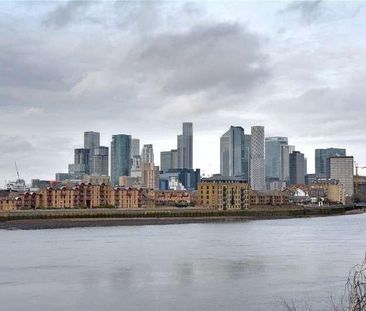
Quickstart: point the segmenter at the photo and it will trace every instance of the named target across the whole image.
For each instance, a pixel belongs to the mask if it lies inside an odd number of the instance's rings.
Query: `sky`
[[[100,131],[102,145],[110,146],[112,134],[129,134],[141,140],[141,144],[153,143],[157,165],[160,151],[176,148],[176,135],[182,131],[182,121],[194,122],[194,166],[201,169],[205,176],[219,172],[219,138],[231,125],[243,127],[248,134],[252,125],[264,125],[266,136],[287,136],[292,144],[308,158],[308,172],[314,172],[314,148],[344,147],[360,166],[366,166],[366,143],[364,123],[366,114],[366,42],[364,30],[366,26],[366,2],[310,1],[36,1],[0,1],[0,186],[7,180],[16,180],[14,161],[18,164],[20,176],[30,182],[30,178],[53,179],[56,172],[67,172],[67,165],[73,161],[73,149],[83,146],[83,131]]]

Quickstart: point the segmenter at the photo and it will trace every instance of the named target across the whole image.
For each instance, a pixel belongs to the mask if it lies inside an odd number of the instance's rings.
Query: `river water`
[[[236,223],[192,224],[153,226],[82,228],[43,230],[0,230],[0,309],[6,311],[66,310],[85,311],[95,310],[112,311],[125,310],[129,311],[142,310],[156,311],[189,310],[229,311],[246,310],[284,310],[283,301],[295,302],[298,306],[311,305],[314,310],[321,310],[329,305],[331,296],[338,298],[343,293],[345,281],[351,267],[362,261],[366,250],[366,214],[320,218],[277,220],[266,220]]]

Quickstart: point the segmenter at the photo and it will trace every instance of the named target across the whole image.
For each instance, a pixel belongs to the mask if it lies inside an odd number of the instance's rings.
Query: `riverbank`
[[[0,229],[47,229],[60,228],[83,227],[123,226],[144,225],[160,225],[194,223],[229,222],[246,221],[264,219],[276,219],[291,218],[314,217],[341,215],[352,213],[363,213],[365,210],[352,206],[310,207],[303,207],[293,206],[291,207],[265,207],[245,210],[227,211],[193,208],[171,208],[137,209],[130,210],[120,209],[77,209],[69,210],[65,209],[59,210],[25,210],[6,212],[0,212]]]

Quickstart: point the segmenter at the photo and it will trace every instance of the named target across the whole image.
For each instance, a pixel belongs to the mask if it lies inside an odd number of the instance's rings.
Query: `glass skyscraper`
[[[298,151],[294,151],[290,154],[289,158],[289,162],[290,184],[305,184],[305,176],[307,172],[306,163],[306,159],[303,153],[302,153]]]
[[[111,178],[112,184],[117,185],[119,184],[119,176],[130,176],[131,162],[130,158],[131,154],[131,135],[118,134],[120,135],[113,135],[111,145]]]
[[[100,146],[100,133],[98,132],[88,131],[90,132],[84,132],[84,148],[86,149],[93,150],[98,147]]]
[[[168,169],[172,169],[172,151],[162,151],[160,154],[160,170],[164,172],[170,170]]]
[[[238,176],[243,177],[244,171],[245,142],[244,131],[242,127],[235,126],[231,126],[229,130],[221,136],[220,141],[220,174],[223,176]]]
[[[289,184],[290,176],[289,168],[290,164],[289,159],[290,155],[294,150],[295,152],[295,146],[291,145],[281,145],[281,169],[280,180],[285,182]]]
[[[140,140],[136,138],[132,138],[131,143],[131,159],[135,156],[140,156]]]
[[[85,149],[89,149],[89,159],[88,168],[89,166],[88,174],[96,174],[93,170],[93,158],[95,149],[99,147],[100,145],[100,132],[89,131],[88,132],[84,132],[84,147]]]
[[[288,137],[266,137],[265,140],[265,176],[272,179],[280,179],[281,175],[281,146],[288,145]]]
[[[94,149],[93,156],[91,161],[92,165],[90,169],[93,175],[104,176],[108,176],[109,156],[109,148],[107,147],[101,146],[99,147]]]
[[[315,171],[317,178],[328,178],[330,177],[329,166],[329,158],[331,157],[342,156],[346,156],[346,149],[338,148],[329,148],[325,149],[316,149],[315,152]]]
[[[182,134],[177,136],[178,162],[178,164],[179,168],[183,168],[192,169],[193,167],[193,123],[189,122],[184,122],[183,125],[183,130]]]
[[[251,150],[251,135],[249,134],[245,134],[244,137],[244,160],[243,175],[243,179],[249,182],[250,182],[250,168]]]

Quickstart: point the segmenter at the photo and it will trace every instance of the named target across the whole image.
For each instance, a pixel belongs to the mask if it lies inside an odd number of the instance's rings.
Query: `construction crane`
[[[19,181],[20,178],[18,169],[16,161],[15,162],[15,166],[18,179]]]

